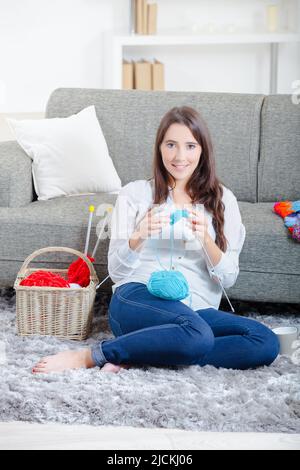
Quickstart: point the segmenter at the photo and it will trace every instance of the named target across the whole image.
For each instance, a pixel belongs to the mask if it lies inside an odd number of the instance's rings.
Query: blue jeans
[[[279,352],[279,343],[276,335],[268,328],[259,322],[254,320],[211,308],[194,311],[180,301],[165,300],[150,294],[145,284],[134,282],[129,282],[118,287],[112,296],[109,307],[109,323],[115,338],[98,342],[92,348],[92,356],[95,363],[100,367],[105,363],[161,366],[184,365],[211,365],[217,367],[237,369],[247,369],[272,364]]]

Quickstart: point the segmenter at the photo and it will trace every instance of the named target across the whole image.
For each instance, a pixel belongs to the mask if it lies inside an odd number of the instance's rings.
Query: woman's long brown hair
[[[161,204],[165,202],[168,196],[170,180],[174,181],[172,188],[173,190],[176,184],[174,179],[166,169],[163,163],[160,147],[168,129],[173,123],[183,124],[189,128],[196,141],[201,145],[202,151],[198,165],[186,185],[186,191],[194,204],[199,203],[203,204],[207,211],[212,214],[212,221],[214,229],[216,233],[216,245],[225,253],[228,245],[224,233],[224,211],[225,207],[222,201],[223,191],[220,179],[216,176],[215,161],[212,142],[208,128],[202,116],[193,108],[186,106],[171,108],[163,117],[157,131],[154,150],[153,169],[154,189],[154,204]]]

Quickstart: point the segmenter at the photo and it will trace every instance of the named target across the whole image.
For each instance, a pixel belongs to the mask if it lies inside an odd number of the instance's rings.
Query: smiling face
[[[168,129],[161,144],[160,149],[164,166],[167,170],[174,178],[177,186],[183,188],[195,170],[199,162],[202,150],[201,146],[196,140],[188,127],[182,124],[173,123]]]

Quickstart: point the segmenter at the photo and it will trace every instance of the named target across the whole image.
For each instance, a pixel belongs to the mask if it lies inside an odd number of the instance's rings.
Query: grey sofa
[[[88,105],[95,104],[99,120],[106,138],[110,153],[123,185],[133,180],[148,178],[151,174],[151,165],[155,133],[163,114],[173,106],[186,104],[194,107],[201,112],[208,124],[214,143],[218,176],[236,195],[247,234],[240,258],[240,273],[235,285],[227,291],[230,298],[243,300],[300,303],[300,245],[290,237],[281,217],[272,212],[274,201],[300,199],[300,105],[293,104],[289,95],[228,94],[214,93],[145,91],[135,90],[57,89],[50,96],[46,110],[46,118],[66,117],[79,111]],[[114,204],[117,195],[103,193],[41,201],[36,201],[31,174],[31,161],[15,141],[0,143],[0,286],[12,286],[23,260],[36,249],[48,246],[68,246],[83,251],[88,217],[88,206],[93,203],[96,207],[102,202]],[[65,267],[71,259],[58,252],[55,256],[46,255],[33,261],[34,267]],[[100,279],[107,275],[107,254],[109,239],[101,242],[96,257],[95,266]],[[96,240],[95,227],[100,219],[95,216],[90,246],[94,246]],[[101,288],[111,291],[112,282],[109,278]]]

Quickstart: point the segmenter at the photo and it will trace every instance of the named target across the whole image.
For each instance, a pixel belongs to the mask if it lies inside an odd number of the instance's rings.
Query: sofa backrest
[[[27,205],[32,201],[33,197],[32,166],[32,160],[23,150],[16,141],[5,141],[0,143],[0,207],[21,207]]]
[[[95,105],[98,118],[108,145],[109,152],[123,185],[133,180],[151,177],[153,152],[156,132],[162,117],[172,107],[185,105],[193,107],[200,112],[207,123],[212,137],[215,153],[217,174],[223,183],[233,191],[239,201],[257,202],[257,167],[259,150],[260,128],[260,115],[264,96],[255,94],[188,92],[91,89],[75,89],[59,88],[52,93],[47,104],[46,113],[46,118],[61,117],[66,117],[75,113],[90,105]]]
[[[258,201],[263,202],[271,202],[287,200],[300,200],[300,104],[293,104],[291,95],[271,95],[265,97],[262,110],[261,123],[261,137],[260,152],[258,168]]]

